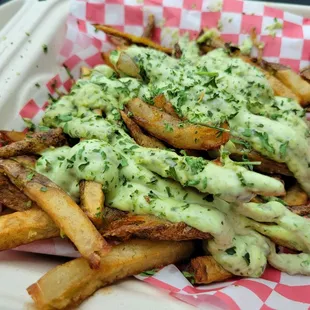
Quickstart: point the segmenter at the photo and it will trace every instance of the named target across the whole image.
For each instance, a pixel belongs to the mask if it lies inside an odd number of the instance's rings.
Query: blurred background
[[[265,0],[260,2],[273,2],[280,3],[297,4],[310,5],[310,0]],[[11,1],[13,0],[0,0],[0,5],[7,2]],[[45,1],[43,0],[38,0],[41,1]],[[256,0],[254,1],[258,1],[260,0]],[[247,0],[250,1],[252,0]]]

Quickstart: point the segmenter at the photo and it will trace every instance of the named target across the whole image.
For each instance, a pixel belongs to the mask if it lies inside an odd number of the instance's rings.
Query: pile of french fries
[[[183,223],[172,223],[154,216],[132,214],[104,206],[105,198],[101,184],[86,180],[80,182],[80,206],[58,186],[34,170],[36,160],[44,149],[69,144],[61,129],[51,129],[47,131],[25,133],[12,131],[0,131],[0,204],[4,206],[4,211],[0,216],[0,250],[6,250],[38,240],[61,236],[70,239],[82,257],[61,265],[50,271],[27,289],[39,309],[62,309],[78,305],[97,290],[106,285],[129,276],[177,262],[187,260],[185,270],[196,284],[205,284],[225,280],[233,276],[209,256],[192,257],[198,239],[202,240],[211,239],[210,234],[202,232]],[[142,147],[161,148],[171,147],[185,150],[188,155],[200,156],[200,152],[218,147],[229,141],[229,134],[224,131],[222,135],[216,136],[217,130],[188,123],[184,126],[179,126],[181,121],[171,105],[161,94],[154,98],[154,106],[149,105],[138,99],[133,100],[128,103],[125,111],[120,111],[122,119],[133,139]],[[242,56],[237,53],[235,57],[241,57],[264,72],[272,87],[275,94],[296,99],[303,107],[310,103],[310,84],[301,76],[286,67],[268,63],[260,59],[253,59]],[[283,198],[289,209],[299,215],[305,216],[310,214],[310,206],[307,195],[293,178],[289,170],[285,164],[275,162],[253,151],[248,154],[249,159],[263,163],[257,167],[262,173],[274,174],[286,183],[286,194]],[[181,52],[177,44],[174,50],[160,46],[151,40],[154,27],[154,17],[150,15],[148,24],[141,38],[120,32],[108,26],[96,25],[97,29],[103,31],[109,35],[112,42],[121,48],[127,45],[136,44],[153,48],[180,58]],[[219,47],[225,47],[224,41],[219,37],[200,45],[203,53]],[[126,60],[115,64],[125,72],[130,69],[130,76],[138,75],[139,71]],[[81,70],[81,79],[87,79],[92,71],[84,66]],[[231,157],[238,159],[243,154],[237,150]],[[164,127],[167,123],[175,129],[168,133]],[[129,118],[126,112],[131,112],[135,117]],[[108,54],[103,54],[103,59],[108,60]],[[222,124],[223,129],[227,128],[227,124]]]

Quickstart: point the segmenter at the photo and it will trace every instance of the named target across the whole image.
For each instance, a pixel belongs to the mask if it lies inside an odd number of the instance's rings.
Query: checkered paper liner
[[[98,64],[102,63],[101,52],[113,49],[105,34],[94,30],[93,23],[100,23],[109,25],[130,33],[141,35],[150,13],[155,15],[157,28],[154,35],[154,39],[164,45],[171,45],[177,40],[178,36],[188,32],[191,37],[195,37],[203,27],[217,27],[220,21],[222,35],[225,41],[240,44],[248,37],[251,30],[255,26],[259,41],[265,42],[264,58],[269,61],[287,64],[297,71],[310,64],[310,19],[301,17],[256,3],[231,0],[154,0],[71,0],[71,7],[67,22],[67,32],[65,41],[59,55],[59,73],[46,83],[46,89],[41,89],[34,93],[32,99],[27,102],[21,110],[17,119],[12,121],[15,128],[20,128],[22,124],[21,117],[31,118],[35,123],[40,120],[47,105],[46,90],[52,96],[57,97],[55,88],[64,93],[68,92],[73,84],[70,75],[77,79],[79,75],[79,68],[83,65],[92,67]],[[235,279],[231,281],[206,286],[194,287],[175,266],[169,265],[152,276],[147,277],[137,276],[136,278],[159,288],[167,290],[171,295],[178,299],[202,309],[206,309],[212,306],[222,309],[310,309],[310,277],[298,276],[291,276],[268,267],[261,279]],[[16,250],[72,257],[76,257],[80,255],[67,240],[56,238],[37,242],[27,245],[18,247]],[[284,28],[276,30],[275,35],[271,36],[267,27],[271,25],[276,21],[282,24]],[[69,71],[63,68],[62,63]]]

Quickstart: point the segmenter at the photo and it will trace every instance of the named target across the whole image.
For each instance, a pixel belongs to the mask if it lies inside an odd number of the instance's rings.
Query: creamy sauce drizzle
[[[71,94],[50,105],[43,119],[43,125],[61,128],[72,137],[90,139],[81,142],[71,148],[65,147],[45,151],[37,163],[36,170],[49,177],[74,197],[78,199],[78,185],[81,180],[93,180],[102,184],[107,204],[112,207],[140,214],[152,214],[174,222],[183,222],[202,231],[211,233],[214,238],[205,245],[218,262],[234,274],[257,277],[261,275],[269,258],[275,266],[292,273],[308,271],[298,266],[310,260],[309,254],[303,254],[302,259],[290,257],[289,263],[274,251],[272,242],[261,234],[273,238],[277,237],[288,242],[295,248],[310,253],[310,222],[293,214],[280,203],[272,201],[262,205],[247,203],[255,194],[264,191],[277,195],[283,191],[283,185],[277,180],[248,170],[226,159],[221,167],[200,158],[181,156],[170,150],[148,149],[138,146],[123,130],[119,110],[132,98],[138,97],[151,104],[155,95],[163,93],[172,104],[179,115],[194,123],[219,126],[223,121],[228,121],[232,135],[247,141],[254,149],[275,160],[286,163],[307,192],[310,192],[308,129],[302,109],[295,102],[288,99],[274,97],[268,82],[258,70],[236,58],[231,58],[222,50],[215,50],[200,58],[196,44],[181,42],[183,49],[182,59],[178,60],[154,50],[133,46],[125,51],[140,68],[141,79],[129,77],[116,78],[115,72],[106,66],[100,66],[94,69],[89,80],[79,80],[73,88]],[[97,116],[92,110],[98,108],[104,111],[105,118]],[[110,58],[116,62],[120,53],[114,52]]]

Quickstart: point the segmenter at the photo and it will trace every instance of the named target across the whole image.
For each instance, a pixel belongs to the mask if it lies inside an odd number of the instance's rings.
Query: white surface
[[[40,2],[36,0],[16,0],[0,8],[0,125],[1,129],[10,128],[9,121],[14,118],[24,102],[35,83],[45,82],[57,73],[56,56],[64,36],[64,24],[68,9],[69,0],[49,0]],[[27,287],[41,277],[47,271],[66,260],[56,257],[51,257],[26,253],[8,251],[0,253],[0,310],[6,310],[25,309],[29,310],[34,309],[32,302],[26,291]],[[189,310],[194,308],[171,297],[166,293],[136,280],[130,279],[101,290],[81,305],[80,309],[88,310],[105,309],[135,310],[144,309],[152,310],[167,309]],[[274,6],[302,15],[310,17],[310,7],[274,4]],[[43,54],[42,44],[48,44],[48,55]],[[30,33],[30,38],[24,33]],[[8,25],[3,25],[9,21]]]

